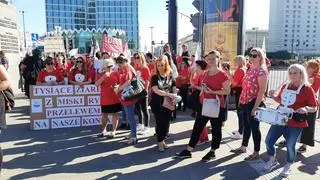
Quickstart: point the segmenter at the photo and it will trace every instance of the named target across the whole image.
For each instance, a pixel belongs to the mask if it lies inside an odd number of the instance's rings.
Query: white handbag
[[[211,118],[217,118],[219,117],[220,109],[220,100],[218,96],[215,96],[218,98],[214,99],[210,99],[206,98],[203,100],[202,110],[202,114],[200,115],[205,116]]]

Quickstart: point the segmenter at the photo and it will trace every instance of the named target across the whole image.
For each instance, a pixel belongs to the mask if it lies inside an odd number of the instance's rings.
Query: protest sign
[[[30,113],[31,129],[36,130],[66,128],[86,126],[100,125],[101,123],[100,91],[100,88],[94,85],[86,85],[82,86],[72,85],[60,85],[56,86],[31,86],[30,89],[31,97],[30,104]]]

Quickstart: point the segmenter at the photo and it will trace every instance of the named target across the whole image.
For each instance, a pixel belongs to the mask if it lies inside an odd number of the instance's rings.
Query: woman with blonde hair
[[[138,100],[135,105],[137,114],[139,119],[139,124],[137,127],[137,131],[142,135],[147,135],[149,132],[149,123],[150,117],[148,109],[148,96],[146,96],[139,99]],[[150,71],[147,65],[147,63],[145,57],[143,53],[135,53],[134,56],[134,67],[136,71],[138,77],[142,78],[144,82],[145,88],[148,91],[149,86],[150,82]]]
[[[239,108],[239,100],[241,93],[242,89],[242,85],[243,79],[245,75],[247,70],[246,65],[246,59],[244,56],[240,55],[238,55],[235,59],[235,71],[232,77],[232,89],[231,91],[232,93],[235,97],[235,104],[237,112],[238,120],[238,130],[233,132],[231,138],[236,139],[240,139],[242,138],[243,130],[243,118],[241,110],[241,108]]]
[[[294,111],[292,118],[289,120],[285,126],[273,125],[270,128],[265,141],[268,155],[270,156],[268,161],[265,166],[265,170],[271,171],[280,165],[276,159],[276,155],[275,144],[278,138],[282,136],[286,139],[287,155],[287,162],[282,171],[281,174],[282,177],[287,177],[290,173],[290,166],[294,163],[296,156],[296,151],[295,146],[299,136],[304,128],[308,127],[307,114],[316,112],[317,108],[317,104],[313,89],[309,85],[307,72],[303,66],[299,64],[292,64],[288,69],[288,82],[281,87],[280,91],[276,96],[274,89],[269,92],[270,97],[271,97],[283,107],[284,106],[290,108]]]
[[[245,153],[248,145],[251,134],[252,134],[254,143],[254,153],[244,160],[253,160],[258,159],[260,155],[259,154],[261,141],[260,122],[254,119],[256,109],[264,105],[265,96],[264,95],[266,90],[267,84],[267,73],[268,75],[266,64],[265,62],[266,56],[264,52],[261,48],[253,48],[250,52],[250,58],[251,64],[250,68],[244,76],[242,86],[242,90],[239,101],[239,106],[243,111],[244,129],[243,133],[242,146],[236,149],[230,151],[237,154]]]
[[[119,77],[116,72],[113,72],[114,60],[112,59],[104,59],[106,60],[102,60],[102,66],[100,70],[100,74],[98,74],[97,79],[95,83],[96,86],[100,86],[101,87],[100,96],[100,100],[102,116],[102,122],[101,133],[97,136],[99,137],[103,137],[107,136],[108,138],[112,138],[116,135],[116,131],[118,124],[118,114],[122,109],[122,108],[119,97],[117,95],[114,90],[117,85],[118,83],[119,85]],[[113,129],[111,133],[107,135],[107,124],[109,120],[108,117],[109,114],[113,115],[112,116]]]
[[[300,142],[301,144],[302,142],[302,146],[299,147],[298,152],[298,153],[302,153],[306,152],[307,148],[307,145],[312,147],[314,146],[315,126],[315,125],[317,114],[316,112],[311,113],[309,112],[307,117],[308,127],[304,128],[301,135]],[[320,61],[318,60],[311,60],[307,62],[306,67],[309,83],[310,83],[316,97],[317,100],[318,96],[320,87]]]
[[[220,60],[220,53],[214,50],[210,52],[206,58],[207,62],[208,70],[204,74],[202,78],[202,89],[200,95],[200,102],[202,105],[200,110],[201,114],[197,116],[193,128],[192,134],[188,144],[187,148],[176,154],[177,158],[183,159],[192,157],[191,152],[195,147],[204,128],[209,120],[211,124],[212,130],[212,139],[211,148],[209,152],[201,160],[206,162],[211,160],[215,158],[215,150],[219,149],[222,137],[222,125],[225,120],[225,110],[226,112],[224,95],[230,94],[230,87],[231,83],[227,73],[218,67]]]
[[[172,110],[165,107],[163,105],[166,100],[174,101],[176,97],[176,83],[174,79],[171,74],[171,68],[167,56],[162,55],[155,62],[157,74],[151,77],[151,86],[153,91],[150,105],[156,121],[156,131],[158,146],[158,150],[162,152],[169,147],[165,142],[165,138],[168,133],[169,125],[170,120],[172,120]]]

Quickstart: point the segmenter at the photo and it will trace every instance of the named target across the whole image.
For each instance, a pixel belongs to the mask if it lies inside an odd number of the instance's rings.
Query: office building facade
[[[269,36],[267,46],[267,52],[274,52],[282,50],[286,50],[290,53],[294,53],[298,55],[305,56],[313,56],[320,55],[320,0],[270,0],[270,5]]]
[[[55,26],[59,26],[65,29],[87,29],[91,30],[96,29],[120,29],[125,31],[128,40],[128,44],[129,48],[134,49],[138,49],[139,39],[138,4],[138,0],[46,0],[46,14],[47,32],[55,30]]]

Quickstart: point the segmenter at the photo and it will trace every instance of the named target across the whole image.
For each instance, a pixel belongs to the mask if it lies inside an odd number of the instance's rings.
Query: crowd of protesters
[[[101,133],[97,136],[111,138],[115,137],[118,126],[130,129],[130,135],[126,137],[128,145],[138,144],[138,135],[150,135],[150,116],[148,107],[150,107],[156,121],[155,132],[157,139],[158,150],[162,152],[169,148],[165,140],[169,137],[170,121],[175,120],[177,111],[185,111],[189,109],[193,112],[189,115],[195,119],[189,143],[185,149],[176,154],[177,158],[191,158],[193,149],[198,145],[202,145],[209,141],[207,124],[210,120],[212,132],[211,150],[201,159],[207,161],[214,159],[216,155],[216,151],[220,146],[222,138],[222,128],[228,117],[228,100],[232,95],[235,100],[236,109],[238,120],[231,123],[238,123],[238,129],[232,133],[231,139],[242,139],[241,147],[230,151],[237,154],[246,153],[251,134],[254,142],[254,152],[244,160],[248,161],[259,159],[261,142],[260,122],[255,119],[257,109],[265,106],[268,77],[268,68],[270,64],[263,49],[253,48],[250,52],[249,58],[239,55],[233,59],[235,66],[231,67],[229,63],[222,62],[222,54],[216,50],[211,51],[201,59],[196,59],[189,51],[187,45],[182,45],[183,52],[180,56],[172,53],[168,44],[163,46],[163,54],[156,58],[150,53],[136,53],[131,57],[126,57],[121,54],[116,57],[112,57],[107,53],[96,53],[95,57],[81,56],[66,58],[62,53],[52,57],[48,57],[43,61],[38,50],[34,50],[31,55],[27,55],[21,63],[20,68],[25,80],[25,93],[29,98],[29,85],[57,85],[68,84],[81,85],[94,84],[101,87],[101,104],[102,120]],[[302,144],[297,152],[302,153],[307,152],[307,146],[314,146],[316,113],[318,105],[317,101],[320,85],[320,60],[310,60],[305,65],[293,64],[288,69],[288,79],[279,89],[269,90],[269,96],[282,106],[289,91],[296,91],[294,101],[288,106],[294,110],[294,115],[285,126],[271,125],[265,141],[267,149],[267,154],[271,157],[265,166],[266,170],[270,171],[279,166],[275,152],[275,145],[287,147],[287,162],[283,169],[281,175],[285,177],[289,176],[291,164],[295,161],[297,151],[294,147],[298,141]],[[138,77],[143,80],[147,95],[137,99],[125,100],[120,95],[130,84],[133,79]],[[112,116],[112,130],[107,133],[107,124]],[[282,134],[286,140],[275,144]],[[5,73],[1,73],[2,78],[0,83],[4,83],[6,78]],[[174,103],[174,108],[167,108],[166,103]],[[8,63],[4,63],[4,69],[8,67]],[[122,111],[122,118],[117,114]],[[178,97],[182,97],[180,102]]]

